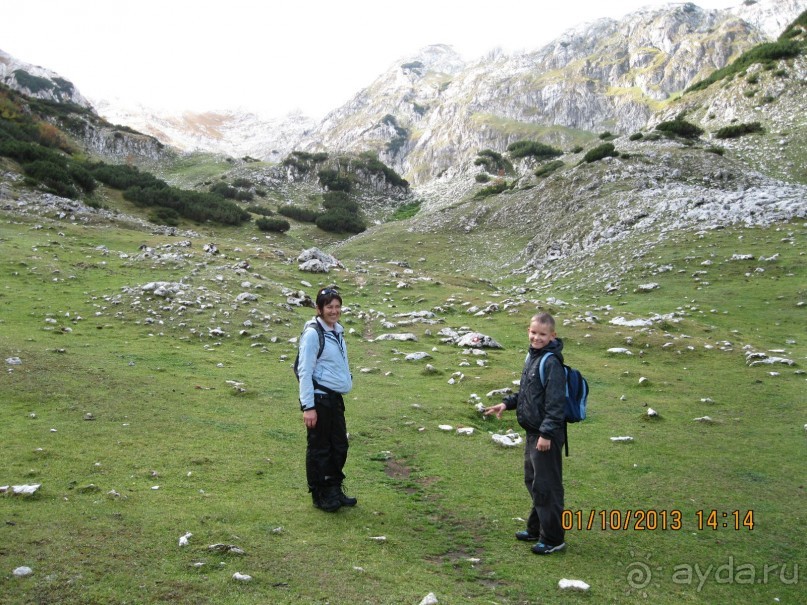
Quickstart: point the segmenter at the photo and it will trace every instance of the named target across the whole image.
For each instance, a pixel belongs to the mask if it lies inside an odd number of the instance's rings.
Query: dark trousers
[[[564,542],[565,533],[562,527],[562,514],[564,507],[564,491],[562,479],[562,460],[563,438],[561,431],[558,439],[553,438],[550,450],[545,452],[538,451],[536,447],[539,435],[527,433],[524,460],[524,474],[525,484],[532,497],[532,506],[526,528],[529,534],[539,537],[541,542],[554,546]]]
[[[317,422],[315,427],[307,430],[306,472],[309,491],[320,490],[328,486],[341,485],[345,477],[342,471],[346,461],[349,446],[347,437],[344,401],[340,394],[324,395],[316,394],[315,399],[315,408],[317,412]]]

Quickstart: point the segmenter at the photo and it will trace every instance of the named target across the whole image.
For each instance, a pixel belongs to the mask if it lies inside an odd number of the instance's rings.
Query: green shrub
[[[253,214],[257,214],[263,216],[270,216],[274,214],[271,210],[262,206],[255,205],[251,205],[246,207],[247,211]]]
[[[541,178],[545,178],[563,166],[564,166],[564,162],[560,160],[553,160],[543,165],[537,169],[534,173],[535,176]]]
[[[26,88],[34,94],[47,90],[52,90],[55,86],[51,80],[33,75],[22,69],[18,69],[13,72],[13,74],[16,80],[19,85]]]
[[[629,138],[630,141],[636,141],[642,139],[644,135],[640,132],[637,132],[630,135]]]
[[[239,188],[250,188],[254,185],[249,179],[243,178],[235,178],[232,183],[233,186]]]
[[[320,214],[313,210],[293,205],[283,205],[278,208],[278,213],[289,218],[302,222],[314,223]]]
[[[507,149],[513,159],[518,159],[526,157],[534,157],[540,159],[550,159],[562,155],[562,151],[545,144],[533,141],[521,140],[510,144]]]
[[[747,123],[731,125],[720,128],[715,134],[715,138],[722,139],[737,138],[748,134],[765,132],[760,122],[753,122],[751,123]]]
[[[57,164],[47,160],[37,160],[23,164],[24,171],[27,176],[43,185],[47,189],[57,195],[73,199],[78,199],[79,193],[75,186],[66,166]]]
[[[605,131],[599,135],[600,140],[608,141],[613,139],[616,138],[610,131]]]
[[[407,219],[413,217],[419,212],[422,202],[420,201],[410,202],[397,208],[390,218],[389,221],[398,221]]]
[[[486,171],[491,174],[510,173],[514,170],[511,163],[499,153],[490,149],[485,149],[478,152],[477,157],[473,163],[478,166],[483,166]]]
[[[330,191],[323,194],[323,207],[327,210],[332,210],[340,208],[351,213],[358,214],[360,209],[358,203],[351,199],[347,193],[342,191]]]
[[[759,81],[759,75],[755,73],[748,76],[747,75],[746,81],[750,84],[757,84]]]
[[[173,226],[178,226],[180,223],[180,215],[173,209],[165,207],[159,207],[152,210],[149,214],[148,220],[153,223],[162,225]]]
[[[604,143],[588,151],[584,156],[582,161],[584,162],[591,163],[602,159],[606,157],[615,157],[619,155],[612,143]]]
[[[216,183],[212,185],[209,189],[211,193],[217,194],[227,199],[236,199],[238,193],[236,189],[225,182],[221,181]]]
[[[489,186],[485,187],[481,189],[475,194],[474,198],[483,198],[488,197],[493,195],[497,195],[511,188],[513,185],[508,185],[506,181],[501,179]]]
[[[678,136],[687,139],[695,139],[704,133],[702,129],[695,125],[682,119],[676,118],[675,120],[662,122],[656,126],[656,130],[663,133],[667,136]]]
[[[721,147],[714,146],[710,146],[705,149],[706,152],[713,153],[717,155],[723,156],[725,152],[725,149]]]
[[[484,183],[489,182],[491,177],[490,176],[487,172],[480,172],[482,173],[477,173],[475,176],[475,181],[479,183]]]
[[[408,189],[409,183],[395,171],[369,153],[366,153],[361,155],[361,161],[356,164],[356,169],[363,169],[373,173],[383,175],[385,180],[392,185]]]
[[[329,210],[319,216],[316,220],[317,227],[325,231],[337,233],[360,233],[366,230],[366,225],[362,218],[355,214],[349,212],[342,208]]]
[[[257,227],[262,231],[266,231],[284,233],[290,230],[291,226],[289,222],[283,219],[275,218],[267,218],[259,218],[256,222]]]
[[[579,145],[577,145],[570,150],[570,153],[575,154],[582,152],[584,149],[584,147]]]
[[[323,169],[318,172],[318,177],[320,185],[324,188],[331,191],[340,191],[349,192],[352,188],[352,182],[350,176],[341,176],[337,170],[331,169]]]

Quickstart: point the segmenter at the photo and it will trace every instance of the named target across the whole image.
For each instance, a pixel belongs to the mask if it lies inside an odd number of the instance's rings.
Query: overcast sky
[[[173,111],[250,110],[266,117],[280,117],[297,110],[317,119],[342,104],[399,60],[430,44],[450,44],[466,59],[479,58],[498,46],[506,51],[537,49],[576,25],[603,17],[619,18],[641,7],[675,4],[664,0],[585,0],[550,2],[535,0],[404,0],[395,3],[382,0],[221,0],[0,0],[0,48],[21,61],[51,69],[73,82],[82,94],[92,100],[115,99]],[[742,0],[693,0],[702,8],[725,8],[739,5]]]

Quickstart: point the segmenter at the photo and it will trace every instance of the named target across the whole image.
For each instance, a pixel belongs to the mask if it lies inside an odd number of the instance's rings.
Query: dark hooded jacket
[[[546,439],[561,440],[564,433],[565,415],[564,411],[565,403],[566,382],[562,351],[564,342],[557,337],[541,350],[530,347],[520,381],[519,391],[506,397],[503,401],[508,410],[516,409],[518,423],[529,433],[538,434]],[[541,358],[548,352],[554,353],[545,361],[545,384],[540,381],[539,366]]]

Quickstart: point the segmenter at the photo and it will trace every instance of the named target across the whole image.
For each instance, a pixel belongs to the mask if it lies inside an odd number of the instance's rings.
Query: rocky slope
[[[91,108],[91,103],[83,97],[73,83],[63,78],[51,70],[24,62],[0,50],[0,82],[12,89],[31,97],[61,103],[72,103],[83,108]]]
[[[567,148],[599,132],[629,133],[643,127],[651,116],[679,92],[749,48],[780,33],[807,5],[803,0],[763,0],[724,11],[704,10],[690,3],[670,5],[662,9],[640,10],[619,21],[604,19],[572,29],[538,51],[514,55],[494,54],[471,65],[463,65],[448,46],[431,47],[399,62],[341,108],[334,110],[301,144],[306,149],[377,150],[381,158],[417,186],[473,158],[480,149],[491,148],[502,152],[514,140],[532,138]]]

